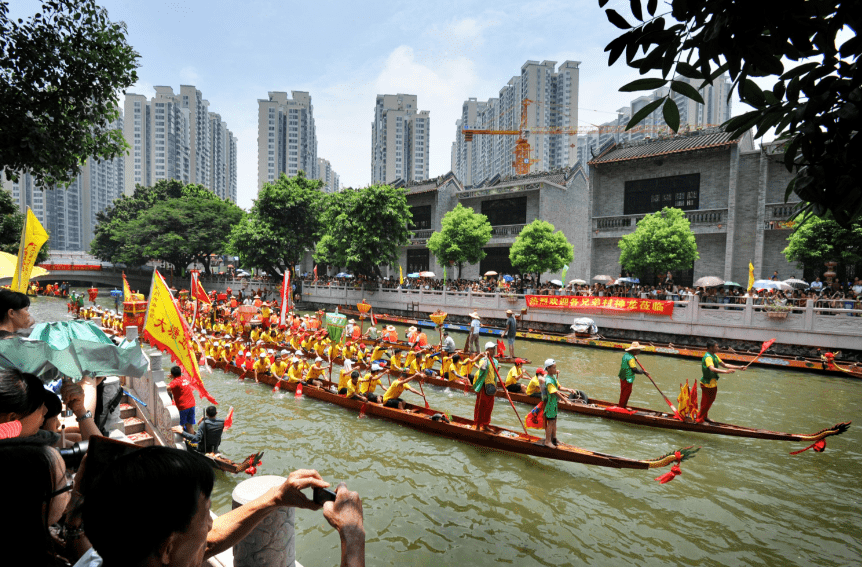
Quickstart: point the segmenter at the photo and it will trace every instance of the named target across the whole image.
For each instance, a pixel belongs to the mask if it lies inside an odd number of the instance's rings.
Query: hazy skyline
[[[209,111],[219,113],[238,139],[238,205],[248,209],[257,193],[257,101],[271,91],[308,91],[312,98],[318,138],[318,156],[329,160],[346,188],[370,184],[371,132],[376,94],[416,93],[420,110],[430,110],[430,177],[449,172],[451,146],[463,101],[472,96],[482,101],[495,96],[526,60],[580,61],[579,128],[612,120],[616,111],[638,95],[618,92],[618,88],[639,75],[620,62],[608,69],[604,46],[620,33],[593,0],[574,1],[498,2],[491,7],[485,2],[464,1],[456,3],[379,2],[372,4],[328,2],[300,5],[254,0],[240,5],[222,0],[192,2],[100,0],[112,20],[127,23],[129,43],[140,53],[139,82],[127,91],[152,97],[155,85],[195,85],[210,103]],[[36,0],[21,0],[10,6],[13,17],[33,15],[40,6]],[[628,14],[628,2],[612,0],[621,13]],[[745,108],[734,100],[734,114]]]

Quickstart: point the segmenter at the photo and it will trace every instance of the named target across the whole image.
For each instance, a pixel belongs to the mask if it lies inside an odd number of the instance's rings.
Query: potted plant
[[[773,319],[786,319],[792,308],[788,305],[773,304],[769,304],[764,306],[764,310],[768,318]]]

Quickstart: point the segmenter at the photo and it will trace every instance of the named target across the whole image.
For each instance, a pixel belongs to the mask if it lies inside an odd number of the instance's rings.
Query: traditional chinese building
[[[793,194],[789,203],[784,202],[785,189],[792,176],[783,165],[783,145],[766,143],[760,148],[754,148],[750,132],[735,140],[728,133],[715,129],[667,138],[610,146],[590,161],[589,195],[590,231],[588,241],[589,275],[606,274],[615,277],[621,273],[619,239],[634,231],[640,218],[668,206],[683,209],[695,235],[700,257],[690,268],[674,273],[674,280],[680,285],[689,285],[700,276],[716,276],[741,283],[747,282],[749,262],[753,263],[756,277],[768,277],[776,270],[782,279],[802,275],[801,270],[787,262],[783,254],[792,225],[788,220],[800,200]],[[658,274],[642,274],[649,284]]]

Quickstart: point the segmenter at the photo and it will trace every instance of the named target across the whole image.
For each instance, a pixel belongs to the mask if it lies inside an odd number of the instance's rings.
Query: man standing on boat
[[[708,418],[708,413],[715,400],[717,393],[717,384],[720,374],[729,374],[737,370],[745,371],[745,367],[725,364],[717,355],[718,345],[717,340],[711,339],[707,341],[707,351],[702,359],[702,376],[700,380],[701,384],[701,403],[697,418],[697,423],[713,423]]]
[[[485,344],[485,355],[478,364],[479,368],[473,389],[477,394],[474,411],[474,428],[480,431],[486,430],[491,418],[497,389],[495,379],[497,374],[496,369],[496,363],[493,357],[497,345],[490,341]]]
[[[456,350],[455,340],[451,338],[448,331],[444,329],[442,333],[443,338],[442,345],[442,350],[451,356]]]
[[[506,323],[506,327],[504,333],[504,337],[506,338],[509,350],[509,357],[515,358],[514,346],[517,330],[517,320],[511,309],[506,311],[507,318]]]
[[[475,352],[480,352],[479,347],[479,336],[481,327],[480,318],[477,312],[474,312],[470,314],[471,319],[470,328],[470,333],[468,334],[467,341],[465,345],[465,352],[469,353],[475,344]]]
[[[544,366],[547,374],[545,378],[545,390],[547,393],[544,410],[545,434],[545,438],[542,444],[551,448],[556,448],[559,443],[556,437],[557,427],[558,400],[567,401],[561,391],[571,391],[561,387],[559,383],[559,372],[554,359],[546,359]]]
[[[620,381],[620,392],[619,407],[625,408],[627,404],[633,388],[633,383],[635,379],[635,374],[643,374],[643,371],[638,366],[635,358],[642,350],[639,342],[635,341],[626,349],[623,355],[620,370],[618,374]]]

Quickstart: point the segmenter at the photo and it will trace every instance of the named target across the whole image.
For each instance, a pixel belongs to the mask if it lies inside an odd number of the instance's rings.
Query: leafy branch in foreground
[[[831,216],[844,228],[862,215],[862,184],[858,157],[862,149],[859,106],[862,101],[862,75],[856,67],[862,44],[856,33],[862,20],[857,4],[835,0],[764,0],[757,2],[736,2],[732,0],[670,1],[671,11],[656,15],[658,0],[646,0],[646,17],[640,0],[630,0],[634,25],[612,8],[605,11],[609,21],[625,32],[606,46],[611,66],[625,54],[626,64],[644,75],[657,70],[662,78],[641,78],[619,89],[624,92],[658,89],[669,84],[671,90],[698,102],[703,102],[695,88],[679,77],[684,77],[701,88],[728,72],[741,101],[754,109],[727,121],[723,126],[736,137],[755,127],[757,138],[772,130],[784,144],[784,165],[796,174],[786,189],[785,201],[794,192],[806,203],[798,213],[804,216]],[[626,128],[631,128],[663,104],[664,119],[675,132],[679,126],[679,110],[669,93],[636,113]],[[772,89],[761,89],[751,77],[776,77]],[[838,46],[839,33],[850,36]],[[785,61],[794,62],[793,68],[785,69]],[[609,0],[599,0],[602,9]]]

